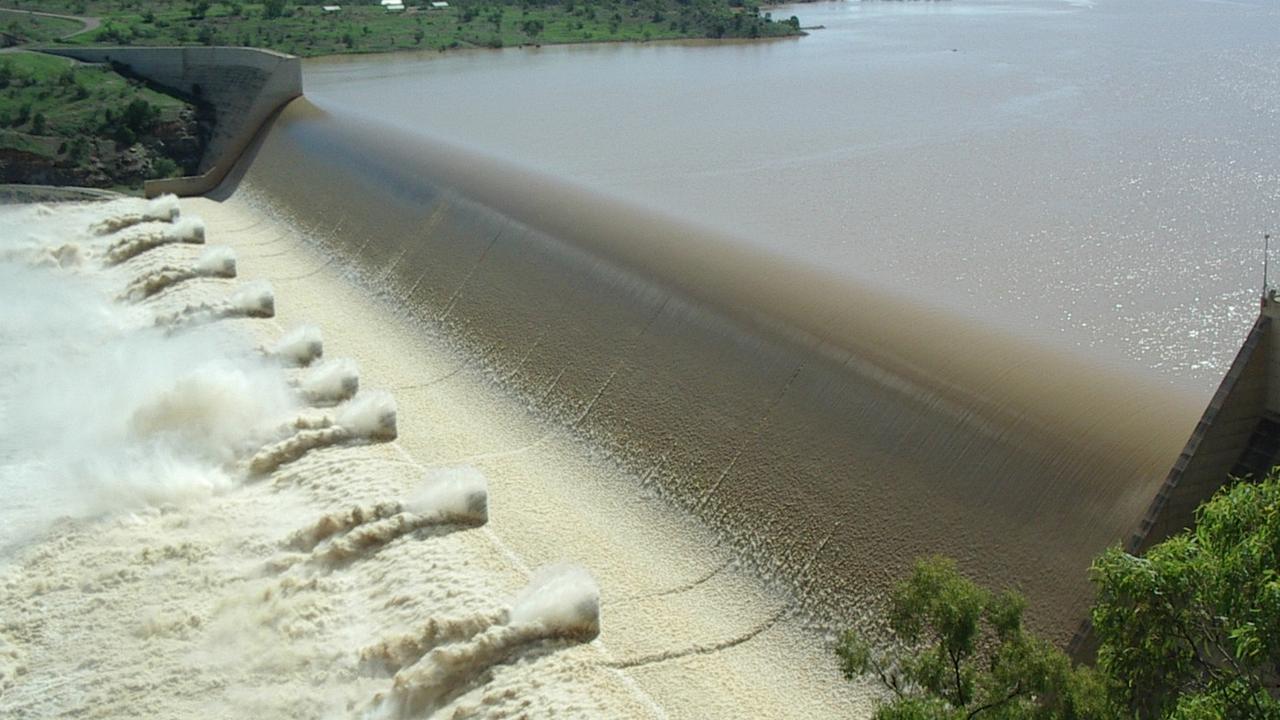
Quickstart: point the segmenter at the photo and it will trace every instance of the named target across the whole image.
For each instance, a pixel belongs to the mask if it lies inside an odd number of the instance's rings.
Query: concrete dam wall
[[[846,622],[863,617],[917,556],[946,553],[984,583],[1021,588],[1030,598],[1032,623],[1063,643],[1075,631],[1091,597],[1086,568],[1095,553],[1132,535],[1196,417],[1194,403],[1162,388],[959,321],[936,298],[893,298],[745,248],[742,243],[471,153],[407,138],[359,119],[328,115],[300,99],[285,109],[215,196],[240,195],[293,222],[334,265],[442,341],[457,345],[498,383],[605,454],[623,471],[712,527],[763,573],[787,582],[803,605],[825,620]]]
[[[302,95],[301,62],[296,57],[268,50],[232,47],[104,47],[100,48],[47,48],[44,52],[73,58],[84,62],[109,63],[124,66],[129,72],[179,94],[209,103],[215,114],[215,126],[197,176],[148,181],[145,188],[148,197],[169,193],[185,196],[206,193],[218,185],[270,116],[286,103]]]

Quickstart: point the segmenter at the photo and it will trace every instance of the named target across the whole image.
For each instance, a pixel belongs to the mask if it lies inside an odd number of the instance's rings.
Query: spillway
[[[917,555],[947,553],[982,582],[1024,590],[1034,626],[1064,643],[1084,615],[1090,595],[1086,569],[1093,555],[1132,532],[1189,431],[1196,409],[1194,399],[1122,368],[1107,367],[958,319],[943,296],[892,296],[758,250],[728,237],[478,154],[316,108],[304,99],[292,102],[271,124],[215,197],[248,202],[291,225],[335,269],[433,338],[448,343],[500,388],[590,447],[621,473],[698,519],[763,575],[783,581],[803,608],[825,623],[861,618]]]

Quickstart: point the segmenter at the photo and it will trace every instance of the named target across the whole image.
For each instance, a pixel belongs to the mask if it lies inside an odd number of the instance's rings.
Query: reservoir
[[[308,97],[329,112],[363,117],[511,161],[705,225],[856,281],[898,290],[1040,343],[1058,344],[1137,368],[1202,398],[1213,389],[1253,316],[1260,275],[1262,232],[1275,228],[1280,196],[1280,68],[1273,30],[1280,22],[1280,7],[1266,1],[1153,0],[1082,2],[1043,0],[955,0],[948,2],[824,2],[772,8],[774,17],[798,16],[810,36],[773,42],[597,45],[318,60],[305,65]]]

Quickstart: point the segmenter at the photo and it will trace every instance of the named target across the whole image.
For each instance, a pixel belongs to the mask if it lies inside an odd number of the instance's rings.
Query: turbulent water
[[[358,365],[349,358],[324,359],[320,329],[303,326],[276,339],[274,290],[265,281],[236,282],[236,253],[228,247],[205,247],[205,225],[168,198],[79,205],[0,208],[0,295],[8,311],[0,319],[0,519],[0,716],[198,716],[411,717],[446,708],[455,716],[505,712],[501,699],[465,697],[495,665],[591,640],[599,633],[599,589],[586,569],[554,564],[534,574],[526,588],[508,601],[490,578],[465,568],[485,555],[446,541],[449,535],[480,527],[488,521],[487,478],[476,468],[417,469],[395,490],[374,478],[326,488],[309,485],[318,478],[354,479],[323,467],[368,468],[398,433],[394,396],[360,387]],[[390,560],[424,538],[436,539],[426,556],[436,588],[385,601],[407,616],[381,631],[358,595],[410,586],[350,570]],[[376,648],[380,631],[396,647],[394,667]],[[536,706],[537,691],[519,694],[524,707]]]
[[[919,554],[945,552],[984,582],[1023,589],[1033,625],[1064,642],[1084,616],[1089,558],[1133,530],[1181,446],[1252,305],[1252,231],[1275,215],[1275,56],[1267,3],[824,3],[780,10],[828,27],[800,40],[760,44],[567,48],[326,62],[307,69],[314,97],[289,104],[210,199],[0,208],[0,439],[0,716],[691,717],[867,715],[871,695],[838,679],[823,633],[849,623],[875,630],[885,589]]]

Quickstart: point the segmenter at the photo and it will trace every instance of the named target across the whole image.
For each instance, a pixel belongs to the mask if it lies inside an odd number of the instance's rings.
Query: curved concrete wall
[[[180,94],[199,98],[210,104],[216,113],[214,131],[197,176],[150,181],[144,186],[148,197],[168,192],[183,196],[207,193],[219,184],[268,118],[287,102],[302,95],[301,63],[297,57],[262,49],[230,47],[97,47],[93,48],[50,48],[43,51],[87,62],[114,63],[126,66],[130,72]]]
[[[790,586],[799,605],[836,626],[872,620],[872,609],[921,554],[944,553],[988,587],[1020,587],[1029,597],[1032,626],[1065,644],[1090,604],[1087,566],[1096,553],[1130,533],[1182,445],[1198,408],[1164,388],[998,334],[948,315],[945,298],[889,296],[754,249],[747,244],[510,165],[353,116],[324,112],[301,99],[283,111],[218,195],[233,194],[295,224],[322,258],[429,332],[433,342],[450,343],[498,386],[634,478],[638,493],[653,494],[697,518],[761,573]]]

